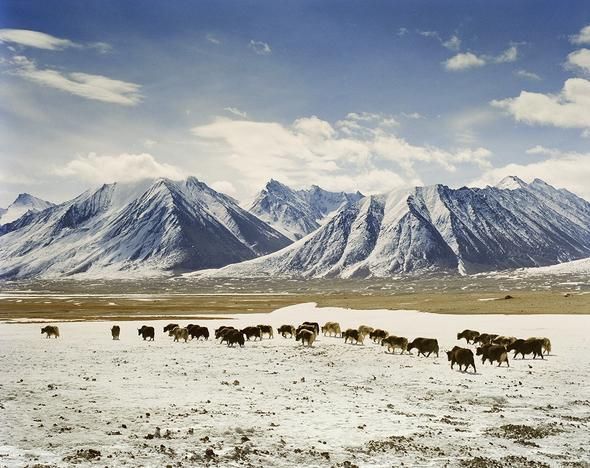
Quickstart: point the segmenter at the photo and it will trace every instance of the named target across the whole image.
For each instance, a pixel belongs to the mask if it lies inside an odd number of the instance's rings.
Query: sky
[[[326,189],[380,193],[406,186],[442,183],[453,187],[493,185],[509,174],[530,181],[538,177],[560,188],[566,188],[590,200],[590,2],[534,0],[467,1],[287,0],[279,1],[122,1],[116,0],[57,1],[3,0],[0,4],[0,207],[7,207],[21,191],[55,202],[63,202],[98,184],[152,177],[183,178],[192,174],[214,188],[240,200],[251,198],[271,177],[298,189],[315,183]]]

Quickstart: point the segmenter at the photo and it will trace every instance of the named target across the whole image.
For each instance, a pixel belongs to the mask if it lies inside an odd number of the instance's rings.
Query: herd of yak
[[[385,330],[362,325],[355,329],[349,328],[343,332],[338,322],[327,322],[322,327],[316,322],[304,322],[296,328],[291,325],[283,325],[277,328],[277,332],[284,338],[294,338],[305,346],[312,346],[320,332],[325,336],[344,338],[345,343],[362,345],[367,336],[375,343],[387,348],[387,352],[394,354],[397,348],[402,354],[417,348],[417,354],[429,357],[432,353],[439,357],[439,345],[437,339],[420,337],[409,342],[408,338],[391,335]],[[513,357],[530,355],[544,359],[544,353],[551,353],[551,344],[550,339],[535,337],[520,340],[515,337],[484,333],[473,330],[464,330],[457,334],[457,340],[463,339],[469,344],[476,345],[476,355],[482,357],[482,364],[489,360],[490,364],[497,362],[500,367],[504,362],[509,367],[508,352],[514,351]],[[232,326],[222,326],[214,331],[215,339],[231,347],[237,345],[243,347],[246,341],[274,337],[273,327],[269,325],[257,325],[239,329]],[[208,327],[190,324],[185,327],[172,323],[164,326],[163,331],[176,341],[198,339],[209,340],[210,334]],[[467,371],[471,366],[476,373],[473,350],[455,345],[451,350],[446,352],[452,369],[456,363],[461,371]],[[155,340],[155,327],[143,325],[137,332],[144,340]],[[41,329],[41,334],[45,333],[47,338],[60,336],[58,326],[46,326]],[[120,327],[116,325],[111,328],[112,339],[118,340],[120,335]]]

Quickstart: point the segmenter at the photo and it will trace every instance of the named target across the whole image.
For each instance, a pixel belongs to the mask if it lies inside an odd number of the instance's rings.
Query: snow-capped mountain
[[[330,192],[314,185],[309,189],[294,190],[275,180],[271,179],[247,208],[252,213],[272,226],[287,237],[293,240],[297,240],[318,229],[323,222],[341,208],[356,202],[364,196],[360,193]]]
[[[151,275],[166,271],[175,272],[207,268],[215,268],[273,252],[289,244],[289,240],[262,221],[237,205],[233,199],[217,192],[192,176],[182,182],[165,179],[149,180],[133,183],[117,183],[104,185],[96,190],[87,191],[73,200],[36,213],[30,212],[13,222],[2,226],[0,236],[0,278],[55,277],[79,274],[103,277],[134,273]]]
[[[537,179],[528,184],[517,178],[507,178],[496,187],[454,189],[441,185],[394,191],[380,196],[370,196],[343,210],[312,234],[273,254],[208,273],[217,276],[253,276],[276,275],[312,277],[356,277],[383,276],[432,270],[468,273],[512,268],[548,265],[590,256],[590,203],[565,190],[558,190]]]
[[[50,207],[54,206],[54,204],[31,195],[27,193],[20,193],[13,203],[9,205],[7,209],[0,208],[0,225],[12,222],[19,218],[29,211],[34,212],[42,211]]]

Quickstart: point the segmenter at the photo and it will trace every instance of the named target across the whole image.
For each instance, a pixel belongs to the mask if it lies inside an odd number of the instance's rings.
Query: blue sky
[[[297,187],[317,184],[332,189],[383,192],[403,185],[444,183],[452,186],[492,184],[509,173],[528,179],[537,177],[590,198],[590,49],[590,2],[514,1],[303,1],[128,2],[112,1],[3,1],[0,6],[0,206],[5,206],[24,190],[52,201],[62,201],[97,183],[151,176],[182,177],[193,174],[220,190],[241,199],[251,196],[271,177]]]

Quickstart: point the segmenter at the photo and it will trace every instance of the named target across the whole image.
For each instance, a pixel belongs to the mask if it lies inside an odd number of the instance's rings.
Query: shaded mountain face
[[[329,192],[315,185],[309,189],[299,190],[294,190],[272,179],[257,196],[248,208],[250,212],[266,222],[292,240],[297,240],[318,229],[326,220],[340,209],[355,203],[363,197],[362,193]]]
[[[107,184],[96,190],[86,192],[71,201],[36,213],[30,212],[13,222],[2,226],[0,238],[0,278],[53,277],[80,275],[103,277],[122,275],[151,275],[163,272],[179,272],[205,268],[215,268],[267,254],[283,248],[291,241],[250,213],[240,208],[233,199],[217,192],[195,178],[191,177],[183,181],[172,181],[167,179],[149,180],[126,184]]]
[[[224,268],[210,274],[221,276],[256,276],[273,275],[315,277],[360,277],[383,276],[430,271],[447,271],[465,274],[504,269],[554,264],[590,256],[590,203],[565,190],[558,190],[537,179],[529,184],[513,177],[503,181],[498,187],[449,189],[444,184],[392,192],[384,195],[367,197],[342,211],[311,235],[272,255]]]
[[[20,193],[14,202],[5,209],[0,208],[0,225],[6,224],[15,221],[29,211],[34,212],[40,212],[55,205],[52,203],[33,196],[27,193]]]

